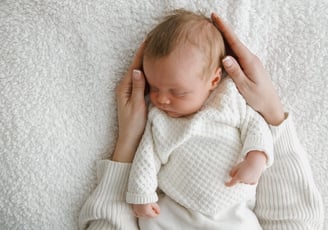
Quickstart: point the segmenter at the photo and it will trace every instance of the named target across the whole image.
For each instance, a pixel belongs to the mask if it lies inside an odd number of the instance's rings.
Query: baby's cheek
[[[156,100],[155,102],[156,95],[154,93],[150,93],[150,96],[149,96],[151,103],[155,105],[156,104]]]

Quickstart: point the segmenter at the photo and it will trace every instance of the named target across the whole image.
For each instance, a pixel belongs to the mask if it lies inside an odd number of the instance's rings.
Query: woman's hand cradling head
[[[260,113],[269,124],[274,125],[280,124],[285,118],[283,107],[280,99],[273,85],[268,72],[265,69],[259,58],[250,51],[238,38],[231,28],[220,18],[213,12],[211,16],[214,23],[222,33],[229,47],[235,55],[237,59],[237,61],[231,56],[225,57],[222,62],[225,69],[228,74],[234,81],[239,91],[251,107]]]
[[[141,72],[144,46],[144,42],[139,48],[128,71],[119,84],[116,90],[117,104],[118,118],[119,132],[115,150],[112,156],[112,161],[127,162],[132,162],[136,150],[145,127],[147,116],[147,109],[144,96],[145,84],[145,80],[142,70]]]

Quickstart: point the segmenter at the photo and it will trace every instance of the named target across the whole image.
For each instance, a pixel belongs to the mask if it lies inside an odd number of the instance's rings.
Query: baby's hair
[[[225,55],[225,50],[223,38],[221,34],[214,25],[211,20],[211,19],[200,13],[196,13],[186,10],[181,9],[173,11],[147,35],[146,42],[146,46],[144,52],[144,56],[148,58],[159,58],[167,56],[173,51],[176,46],[188,42],[201,50],[204,54],[206,66],[205,64],[204,69],[206,71],[215,69],[221,66],[221,61]]]

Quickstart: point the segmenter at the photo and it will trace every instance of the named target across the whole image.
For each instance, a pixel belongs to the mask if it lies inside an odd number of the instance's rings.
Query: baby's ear
[[[213,90],[219,83],[221,79],[222,71],[223,70],[219,67],[215,72],[215,73],[211,81],[211,84]]]

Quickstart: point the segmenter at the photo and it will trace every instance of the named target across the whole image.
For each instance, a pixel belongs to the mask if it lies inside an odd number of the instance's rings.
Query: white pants
[[[245,229],[260,230],[262,229],[258,221],[256,216],[252,210],[254,202],[246,202],[237,205],[213,216],[208,216],[185,208],[177,203],[167,196],[165,196],[160,198],[158,203],[160,207],[160,214],[158,217],[149,219],[143,218],[139,218],[139,224],[140,230],[189,230],[238,230]]]

